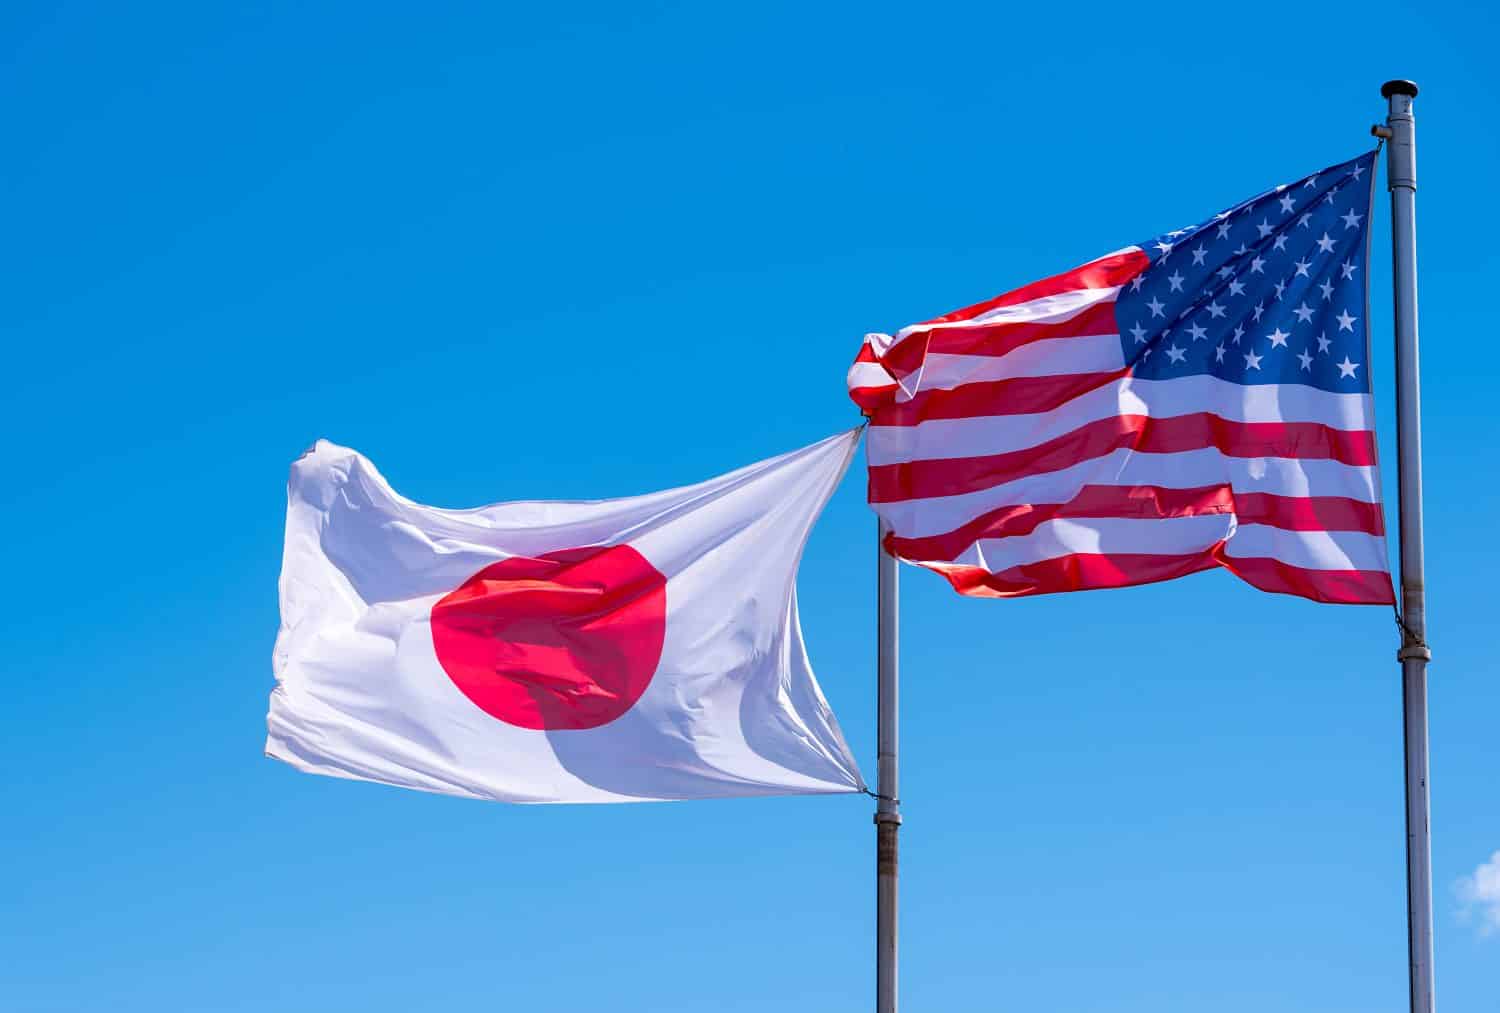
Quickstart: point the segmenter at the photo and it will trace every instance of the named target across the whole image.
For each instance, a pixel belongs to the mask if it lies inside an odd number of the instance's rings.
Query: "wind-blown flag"
[[[395,493],[366,458],[322,440],[292,467],[281,594],[282,625],[275,647],[267,754],[306,771],[464,796],[518,802],[591,802],[860,791],[864,782],[809,666],[799,625],[794,582],[806,535],[845,471],[860,436],[858,429],[694,486],[625,499],[591,502],[514,502],[470,510],[446,510],[420,505]]]
[[[869,502],[891,528],[886,547],[900,558],[942,573],[961,594],[1011,596],[1141,584],[1223,566],[1256,587],[1331,603],[1392,603],[1377,465],[1367,332],[1366,236],[1373,193],[1373,151],[1240,203],[1204,222],[1113,253],[1062,274],[896,333],[868,335],[849,374],[850,395],[868,415]]]

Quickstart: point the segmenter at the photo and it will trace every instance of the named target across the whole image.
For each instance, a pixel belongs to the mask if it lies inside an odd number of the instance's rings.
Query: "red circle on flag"
[[[509,724],[530,729],[589,729],[612,722],[631,708],[649,685],[659,662],[665,635],[666,578],[633,548],[621,545],[561,550],[534,557],[513,557],[486,566],[431,608],[431,629],[438,662],[460,691],[486,713]]]

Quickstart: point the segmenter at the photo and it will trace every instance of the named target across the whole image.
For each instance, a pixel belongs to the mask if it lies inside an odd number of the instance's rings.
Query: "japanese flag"
[[[799,558],[812,525],[848,466],[860,435],[857,429],[694,486],[631,498],[590,502],[515,502],[462,511],[427,507],[396,494],[367,458],[322,440],[292,466],[280,600],[282,622],[275,650],[266,753],[305,771],[470,797],[517,802],[597,802],[860,791],[865,784],[809,666],[799,625],[794,585]]]

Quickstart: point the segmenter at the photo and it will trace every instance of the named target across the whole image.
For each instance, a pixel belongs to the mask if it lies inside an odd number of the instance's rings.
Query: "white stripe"
[[[1272,558],[1299,568],[1319,570],[1362,570],[1384,572],[1388,570],[1388,557],[1384,537],[1360,532],[1336,531],[1293,531],[1260,524],[1241,525],[1226,545],[1225,555],[1233,559]]]
[[[902,383],[903,393],[897,397],[897,402],[910,400],[907,387],[920,391],[955,388],[965,384],[987,382],[1023,377],[1049,376],[1121,370],[1125,364],[1119,334],[1075,336],[1037,340],[1020,346],[1001,356],[984,356],[932,353],[925,356],[921,368]]]
[[[1347,431],[1370,431],[1375,427],[1372,396],[1331,392],[1297,384],[1243,385],[1204,375],[1165,380],[1145,380],[1129,376],[1078,396],[1060,407],[1042,413],[929,420],[914,426],[870,426],[866,448],[871,465],[988,455],[1024,449],[1066,434],[1088,423],[1125,414],[1164,418],[1209,411],[1227,420],[1242,422],[1297,422],[1316,423]]]
[[[914,324],[901,329],[895,336],[898,342],[912,333],[1006,323],[1061,322],[1070,319],[1097,304],[1114,301],[1122,286],[1104,288],[1080,289],[1042,297],[1014,305],[999,307],[969,319],[935,323]]]
[[[1235,520],[1232,515],[1216,514],[1166,519],[1088,518],[1080,519],[1058,519],[1045,522],[1026,535],[977,541],[952,562],[957,565],[975,566],[994,573],[1014,567],[1078,553],[1111,555],[1118,554],[1179,555],[1206,551],[1234,534]]]
[[[978,491],[956,495],[871,504],[901,537],[923,537],[951,532],[979,515],[1004,506],[1020,504],[1053,504],[1070,502],[1085,485],[1144,486],[1184,489],[1227,484],[1237,493],[1265,493],[1289,497],[1340,496],[1368,503],[1379,503],[1377,469],[1318,459],[1261,458],[1229,458],[1213,448],[1170,454],[1147,454],[1123,448],[1102,457],[1049,473],[1029,476]]]
[[[885,369],[877,363],[869,362],[857,362],[850,368],[847,379],[848,386],[851,390],[859,388],[896,386],[895,382]]]

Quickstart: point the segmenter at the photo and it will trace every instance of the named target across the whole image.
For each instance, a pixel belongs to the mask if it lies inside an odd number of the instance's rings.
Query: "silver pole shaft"
[[[884,550],[883,543],[889,528],[883,520],[878,524],[877,563],[878,629],[877,809],[874,818],[877,831],[877,924],[876,991],[877,1013],[897,1013],[898,899],[898,833],[900,828],[898,765],[898,587],[899,561]]]
[[[1381,90],[1388,101],[1388,187],[1391,195],[1392,217],[1399,486],[1401,607],[1404,628],[1399,656],[1403,677],[1410,1013],[1434,1013],[1427,678],[1426,668],[1431,656],[1426,641],[1423,538],[1415,214],[1416,170],[1413,101],[1418,89],[1412,81],[1388,81]]]

